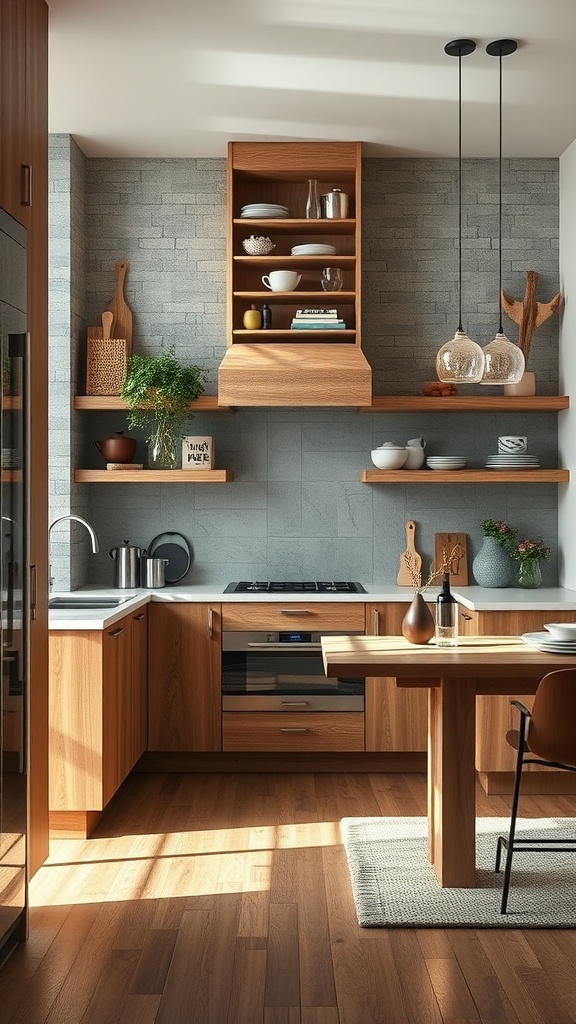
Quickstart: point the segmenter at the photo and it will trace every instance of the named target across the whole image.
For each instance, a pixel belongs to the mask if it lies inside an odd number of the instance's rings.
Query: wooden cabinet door
[[[129,737],[129,757],[132,768],[147,748],[148,696],[148,609],[144,607],[130,614],[130,674],[132,707],[131,726]]]
[[[216,751],[221,749],[221,613],[219,604],[173,603],[152,602],[149,608],[149,692],[148,749],[156,751]]]
[[[2,0],[0,7],[0,205],[20,222],[26,224],[26,208],[22,203],[22,195],[24,168],[27,160],[26,109],[26,3],[21,0]]]
[[[425,751],[427,747],[427,691],[416,689],[400,689],[396,686],[394,677],[366,678],[365,705],[365,738],[367,751]],[[400,635],[402,620],[407,609],[405,603],[367,603],[366,608],[366,633],[370,635]]]
[[[531,709],[534,698],[531,694],[508,696],[477,696],[476,701],[477,718],[476,737],[476,767],[479,772],[514,772],[516,757],[513,749],[506,743],[505,737],[507,730],[518,727],[518,713],[511,705],[511,699],[519,700]],[[557,611],[517,610],[513,611],[477,611],[477,635],[521,635],[526,632],[542,630],[544,623],[551,620],[560,622],[576,620],[576,613],[572,611],[561,612]],[[525,771],[549,771],[529,764]]]
[[[128,752],[130,744],[129,740],[133,718],[130,656],[130,617],[127,616],[102,633],[102,788],[104,805],[109,801],[132,767]]]

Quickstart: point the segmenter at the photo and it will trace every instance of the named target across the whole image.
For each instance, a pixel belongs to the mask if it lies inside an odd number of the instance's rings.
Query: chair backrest
[[[538,686],[528,730],[527,740],[530,750],[538,757],[576,767],[576,670],[565,669],[552,672],[543,677]]]

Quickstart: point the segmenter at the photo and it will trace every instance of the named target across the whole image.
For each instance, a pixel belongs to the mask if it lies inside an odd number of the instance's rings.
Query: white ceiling
[[[516,54],[503,58],[504,156],[559,156],[576,137],[576,0],[95,0],[50,0],[50,132],[72,134],[87,156],[225,156],[227,140],[333,139],[363,141],[366,156],[455,156],[457,152],[457,110],[458,60],[443,53],[446,41],[467,36],[477,42],[476,52],[462,59],[463,156],[496,156],[498,151],[498,59],[487,55],[484,46],[493,40],[510,36],[520,43]]]

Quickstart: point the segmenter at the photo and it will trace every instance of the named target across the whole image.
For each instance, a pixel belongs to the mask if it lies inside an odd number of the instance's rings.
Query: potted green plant
[[[474,577],[478,585],[489,588],[501,588],[509,586],[513,579],[513,567],[510,557],[510,551],[515,539],[517,531],[501,520],[490,519],[483,519],[480,524],[484,535],[483,544],[473,560],[472,567]]]
[[[149,447],[149,463],[155,468],[174,468],[176,464],[175,440],[182,435],[183,426],[193,415],[189,404],[204,392],[205,372],[197,366],[184,367],[176,360],[174,347],[172,346],[157,356],[131,355],[120,395],[129,405],[128,428],[141,428],[147,432],[146,441]]]
[[[548,559],[550,555],[550,548],[544,544],[542,538],[536,539],[526,539],[511,548],[511,556],[518,564],[516,579],[518,585],[527,588],[536,588],[540,586],[542,579],[540,562]]]

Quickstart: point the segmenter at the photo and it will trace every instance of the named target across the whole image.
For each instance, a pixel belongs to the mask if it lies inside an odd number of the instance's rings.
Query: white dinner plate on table
[[[555,653],[568,655],[572,654],[576,654],[576,641],[565,641],[555,640],[547,630],[541,632],[525,633],[520,637],[525,643],[536,648],[545,653]]]

